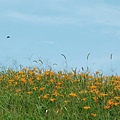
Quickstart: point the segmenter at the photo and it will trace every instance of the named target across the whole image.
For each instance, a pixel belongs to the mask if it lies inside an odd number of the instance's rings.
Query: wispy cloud
[[[71,8],[68,6],[64,7],[66,6],[62,4],[60,7],[52,8],[54,6],[51,6],[51,10],[56,11],[57,11],[56,13],[51,15],[51,14],[44,15],[38,14],[35,15],[30,13],[30,14],[23,13],[18,11],[10,11],[6,13],[6,16],[18,21],[31,22],[31,23],[53,25],[67,25],[71,24],[76,25],[90,25],[92,24],[114,26],[120,26],[120,9],[111,5],[105,4],[96,4],[92,6],[88,4],[87,5],[79,4],[73,4],[72,8]],[[54,5],[58,6],[57,3],[53,5],[56,6]]]
[[[70,17],[56,16],[50,16],[46,15],[46,16],[37,15],[29,14],[19,13],[21,12],[10,11],[12,12],[9,12],[5,15],[14,19],[16,19],[20,21],[30,22],[40,24],[72,24],[76,22],[76,20]]]
[[[115,26],[120,26],[120,21],[119,23],[120,19],[120,9],[118,8],[116,8],[112,6],[105,5],[99,6],[100,5],[91,7],[88,6],[84,7],[86,6],[81,6],[81,7],[78,11],[80,12],[77,12],[77,14],[87,20],[87,22],[93,23],[96,24],[106,25]]]

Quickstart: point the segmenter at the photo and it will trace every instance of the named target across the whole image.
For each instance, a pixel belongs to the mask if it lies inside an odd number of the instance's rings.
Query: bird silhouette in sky
[[[11,37],[8,35],[7,38],[8,39]]]

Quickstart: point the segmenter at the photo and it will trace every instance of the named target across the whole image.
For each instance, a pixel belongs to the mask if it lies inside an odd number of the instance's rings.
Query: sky
[[[37,66],[47,68],[45,69],[52,67],[53,70],[68,69],[76,69],[81,71],[82,66],[86,71],[87,67],[92,71],[98,70],[102,71],[106,74],[116,74],[120,75],[120,28],[120,0],[58,0],[4,0],[0,0],[0,62],[0,66],[28,66]],[[6,38],[9,34],[10,38]],[[112,55],[112,59],[110,59],[111,53]],[[88,53],[89,55],[88,60],[87,57]],[[66,59],[62,56],[65,55]]]

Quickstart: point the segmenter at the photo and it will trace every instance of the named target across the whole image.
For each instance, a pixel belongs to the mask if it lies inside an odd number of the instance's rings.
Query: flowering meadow
[[[24,68],[20,70],[16,71],[12,69],[8,69],[0,72],[0,120],[120,120],[120,76],[104,76],[99,70],[94,73],[86,72],[77,72],[76,70],[70,71],[72,72],[62,71],[54,72],[52,69],[46,70],[34,67],[32,68]]]

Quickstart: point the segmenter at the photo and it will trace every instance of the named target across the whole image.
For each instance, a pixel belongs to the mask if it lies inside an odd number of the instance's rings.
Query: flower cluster
[[[14,95],[19,96],[29,96],[31,99],[36,98],[39,102],[44,104],[48,103],[53,104],[54,108],[54,111],[52,107],[53,112],[57,111],[56,115],[58,113],[62,114],[62,111],[69,109],[70,106],[75,106],[80,111],[85,111],[86,114],[89,115],[94,118],[98,116],[100,116],[100,112],[95,111],[99,108],[99,110],[103,111],[107,111],[111,109],[114,109],[119,110],[120,104],[120,77],[118,76],[102,76],[98,71],[94,74],[87,73],[65,72],[61,71],[55,72],[51,70],[42,70],[35,68],[30,69],[26,68],[23,69],[19,71],[16,71],[9,69],[5,73],[1,73],[0,75],[0,79],[1,89],[2,89],[6,92],[12,92]]]

